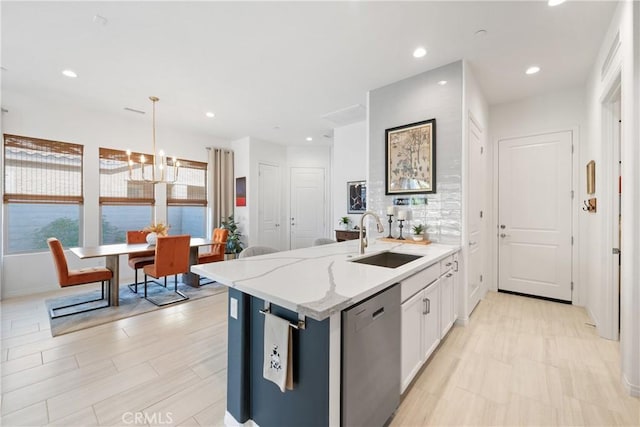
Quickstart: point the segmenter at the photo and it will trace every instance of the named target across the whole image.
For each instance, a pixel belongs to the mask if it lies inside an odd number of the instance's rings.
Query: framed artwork
[[[436,193],[436,150],[436,119],[431,119],[385,130],[386,144],[385,189],[386,195],[393,194]]]
[[[586,193],[590,195],[595,193],[595,162],[596,161],[592,160],[587,163],[586,169],[587,181],[587,189]]]
[[[366,210],[366,181],[354,181],[350,182],[347,182],[348,206],[347,213],[351,214],[364,213]]]
[[[240,177],[236,179],[236,199],[235,206],[239,207],[246,206],[246,177]]]

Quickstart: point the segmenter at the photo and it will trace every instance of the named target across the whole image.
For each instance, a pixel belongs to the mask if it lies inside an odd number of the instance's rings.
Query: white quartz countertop
[[[344,242],[233,260],[192,266],[191,271],[248,294],[318,320],[324,320],[334,313],[349,307],[419,271],[459,250],[459,246],[439,244],[421,245],[378,241],[371,241],[364,255],[359,255],[357,239]],[[350,262],[355,259],[385,251],[391,251],[419,255],[423,257],[396,268],[390,268]]]

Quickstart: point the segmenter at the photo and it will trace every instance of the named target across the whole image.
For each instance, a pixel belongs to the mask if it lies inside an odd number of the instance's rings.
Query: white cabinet
[[[423,301],[424,305],[423,339],[424,357],[424,361],[426,361],[433,351],[436,349],[440,342],[440,318],[441,304],[440,291],[441,289],[440,282],[439,280],[425,289]]]
[[[439,282],[435,281],[426,288],[417,293],[402,304],[401,368],[401,393],[405,390],[421,367],[438,345],[440,341],[440,303]]]
[[[407,278],[401,282],[402,305],[401,364],[401,392],[403,393],[426,361],[452,326],[457,318],[456,261],[456,255],[452,255],[416,274]]]
[[[441,298],[441,332],[440,337],[443,338],[452,326],[455,320],[454,311],[454,275],[453,271],[448,271],[440,278]]]
[[[421,367],[424,361],[424,355],[422,342],[423,316],[423,302],[424,290],[416,294],[402,305],[401,319],[402,325],[401,332],[401,392],[403,392]]]

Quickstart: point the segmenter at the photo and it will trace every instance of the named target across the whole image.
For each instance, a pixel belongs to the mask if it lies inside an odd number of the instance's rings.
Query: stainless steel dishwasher
[[[395,285],[342,312],[342,356],[341,423],[342,427],[363,426],[369,427],[384,426],[399,405],[400,395],[401,360],[401,306],[400,284]]]

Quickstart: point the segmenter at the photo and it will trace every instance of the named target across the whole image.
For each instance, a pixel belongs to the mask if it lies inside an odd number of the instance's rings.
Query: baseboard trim
[[[251,419],[250,419],[243,423],[238,422],[228,411],[225,411],[224,424],[227,427],[260,427]]]
[[[540,296],[517,292],[508,290],[498,289],[498,292],[503,293],[515,295],[537,299],[545,300],[548,301],[571,305],[572,301],[563,300],[559,299],[552,298]]]
[[[25,296],[29,296],[37,294],[50,292],[61,289],[59,286],[41,286],[39,287],[32,287],[19,289],[15,289],[7,290],[3,289],[2,294],[2,299],[4,300],[10,298],[20,297]]]
[[[464,326],[466,327],[469,323],[469,319],[468,317],[466,318],[457,318],[454,323],[456,325],[460,326]]]
[[[640,385],[636,385],[631,383],[626,376],[623,373],[622,378],[623,385],[629,395],[635,397],[640,397]]]

